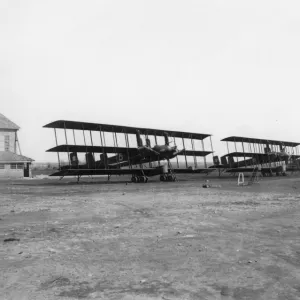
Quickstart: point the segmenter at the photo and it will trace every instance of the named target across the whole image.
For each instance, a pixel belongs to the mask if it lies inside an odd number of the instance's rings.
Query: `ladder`
[[[253,171],[249,180],[248,185],[252,185],[253,183],[258,182],[259,171],[258,167],[255,167],[253,170]]]

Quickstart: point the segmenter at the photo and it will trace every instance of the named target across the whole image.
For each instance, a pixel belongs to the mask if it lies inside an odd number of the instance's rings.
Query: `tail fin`
[[[234,158],[231,156],[228,157],[229,166],[232,168],[234,167],[235,163]]]
[[[89,153],[86,154],[86,162],[88,166],[88,168],[93,168],[95,167],[95,163],[94,159],[93,154],[89,152]]]
[[[104,167],[107,168],[107,162],[108,158],[106,153],[102,153],[101,155],[100,153],[100,162],[104,164],[102,165],[106,166]]]
[[[219,165],[220,165],[219,157],[217,156],[213,156],[213,161],[214,165],[218,166]]]
[[[72,166],[77,167],[79,163],[77,153],[75,152],[71,153],[70,152],[70,156],[71,164]]]
[[[227,164],[228,166],[228,162],[226,157],[224,156],[222,156],[221,159],[221,164],[226,166]]]

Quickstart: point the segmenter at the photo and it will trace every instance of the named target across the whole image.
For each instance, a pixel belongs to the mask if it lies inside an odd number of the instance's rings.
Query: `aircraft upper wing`
[[[243,157],[260,158],[268,158],[268,157],[273,154],[271,152],[270,154],[264,153],[244,152],[234,152],[224,155],[224,157]],[[291,157],[296,158],[300,157],[300,155],[291,155]]]
[[[261,139],[257,138],[252,138],[236,136],[233,136],[222,139],[221,141],[234,142],[242,142],[249,143],[262,144],[277,145],[281,145],[293,147],[300,145],[300,143],[295,142],[291,142],[274,140]]]
[[[118,153],[125,154],[129,153],[131,155],[138,155],[139,153],[137,148],[116,147],[110,147],[94,146],[74,145],[60,145],[47,150],[47,152],[80,152],[84,153],[88,152],[99,153]]]
[[[206,134],[196,133],[177,131],[156,129],[135,127],[124,126],[116,125],[102,124],[82,122],[74,121],[63,120],[59,120],[48,124],[43,127],[47,128],[68,129],[80,130],[95,131],[112,132],[121,133],[136,134],[137,130],[139,130],[140,134],[162,136],[166,133],[171,137],[183,138],[201,140],[205,139],[207,137],[211,136],[210,134]]]

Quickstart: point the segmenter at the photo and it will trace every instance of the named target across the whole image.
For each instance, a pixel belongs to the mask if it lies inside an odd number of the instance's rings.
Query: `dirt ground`
[[[108,183],[103,179],[83,179],[79,185],[73,179],[53,179],[9,180],[0,181],[0,268],[0,299],[30,300],[35,299],[113,299],[136,300],[215,299],[219,300],[300,299],[300,177],[294,176],[283,178],[265,178],[259,183],[251,186],[237,187],[237,179],[210,179],[211,183],[223,187],[207,189],[201,187],[206,178],[198,176],[185,179],[181,176],[178,182],[164,183],[152,180],[146,184],[126,183],[126,177]]]

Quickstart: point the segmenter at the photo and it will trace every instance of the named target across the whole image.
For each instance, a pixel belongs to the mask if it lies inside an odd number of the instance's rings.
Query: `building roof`
[[[0,112],[0,129],[6,129],[15,130],[19,130],[20,128],[20,127],[11,121],[2,114]]]
[[[22,155],[18,155],[18,154],[8,151],[0,151],[0,163],[9,163],[30,162],[35,161],[32,159]]]

